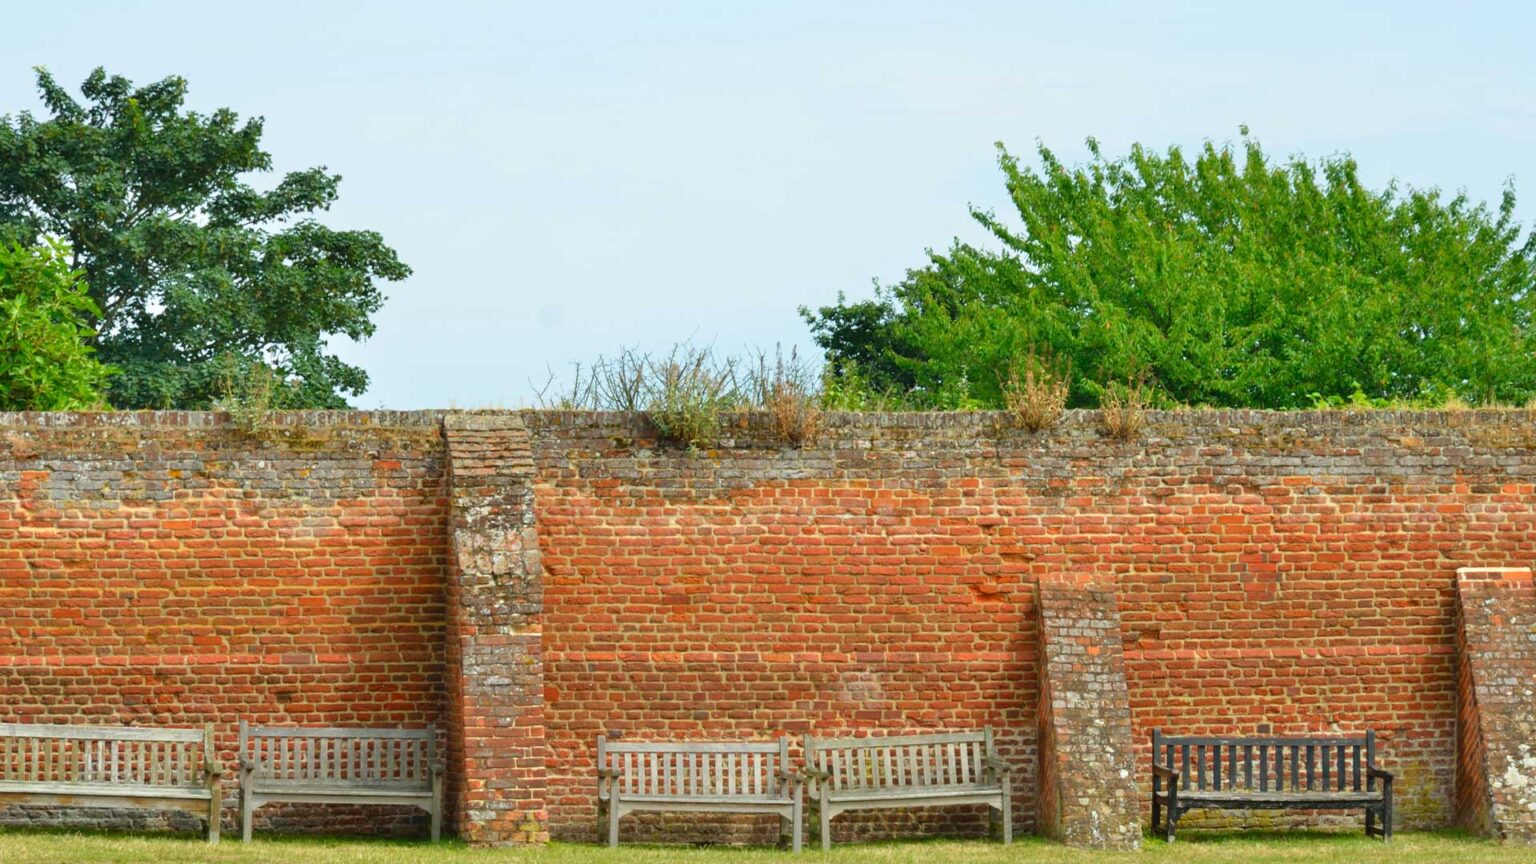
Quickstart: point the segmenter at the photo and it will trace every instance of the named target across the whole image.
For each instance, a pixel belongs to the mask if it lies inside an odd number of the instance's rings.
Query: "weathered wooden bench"
[[[617,847],[619,819],[628,812],[645,811],[759,813],[778,815],[795,852],[801,851],[802,805],[799,774],[789,768],[788,738],[767,742],[636,742],[612,740],[600,735],[597,741],[599,841],[606,825],[608,845]]]
[[[0,803],[9,804],[180,810],[194,814],[206,823],[208,841],[218,843],[222,800],[220,777],[222,769],[215,756],[212,728],[117,727],[0,723]]]
[[[1234,809],[1365,809],[1365,834],[1391,840],[1393,775],[1375,764],[1375,733],[1369,730],[1363,737],[1172,737],[1153,730],[1152,829],[1173,843],[1178,820],[1185,812],[1199,808]]]
[[[1003,843],[1012,843],[1010,765],[997,757],[991,727],[978,731],[901,736],[822,739],[807,735],[804,744],[807,775],[814,785],[810,794],[819,811],[819,832],[823,849],[830,849],[830,821],[837,814],[853,810],[986,804],[1000,816]]]
[[[421,808],[430,814],[430,838],[436,842],[441,834],[444,765],[437,753],[436,728],[408,729],[252,727],[242,720],[239,732],[242,840],[251,840],[253,812],[267,803],[330,803],[360,805],[401,805]]]

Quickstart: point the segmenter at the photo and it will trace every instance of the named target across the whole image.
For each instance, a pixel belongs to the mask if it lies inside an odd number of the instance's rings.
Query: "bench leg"
[[[1165,842],[1172,844],[1175,840],[1176,824],[1178,816],[1176,811],[1171,805],[1165,812],[1164,816],[1165,828]]]
[[[1383,842],[1391,842],[1393,827],[1393,816],[1392,783],[1390,779],[1386,781],[1384,792],[1384,801],[1382,817]]]
[[[1154,791],[1151,803],[1151,831],[1154,836],[1158,833],[1161,810],[1161,805]]]
[[[1003,845],[1011,845],[1013,837],[1013,829],[1011,811],[1011,782],[1009,777],[1005,774],[1003,778],[1001,803],[1003,830]]]
[[[793,852],[799,854],[802,849],[803,815],[803,807],[802,796],[797,794],[793,802],[791,823],[791,847]]]
[[[208,843],[217,844],[220,839],[222,799],[218,797],[210,800],[208,816]]]
[[[619,816],[619,808],[616,801],[610,797],[608,815],[608,844],[610,848],[617,848],[618,844]]]
[[[435,802],[430,812],[430,840],[435,843],[440,841],[441,836],[442,818],[442,808],[440,802]]]
[[[831,843],[830,818],[829,808],[824,804],[819,808],[819,818],[821,841],[821,845],[824,852],[830,850]]]
[[[607,825],[607,814],[608,802],[600,798],[597,803],[596,836],[596,842],[600,844],[604,842]]]
[[[241,793],[241,828],[242,842],[248,843],[252,840],[253,804],[250,795],[243,787]]]
[[[1373,807],[1367,806],[1365,813],[1365,832],[1367,837],[1375,836],[1376,832],[1375,821],[1376,814]]]

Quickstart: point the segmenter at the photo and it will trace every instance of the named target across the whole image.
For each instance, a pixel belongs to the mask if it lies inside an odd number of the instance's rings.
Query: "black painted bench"
[[[1258,737],[1164,736],[1159,729],[1153,731],[1152,830],[1173,843],[1177,821],[1187,811],[1202,808],[1225,809],[1365,809],[1366,835],[1392,839],[1392,774],[1375,765],[1375,732],[1367,731],[1363,737]]]

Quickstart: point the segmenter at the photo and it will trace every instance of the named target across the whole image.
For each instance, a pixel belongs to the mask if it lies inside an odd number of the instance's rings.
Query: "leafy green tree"
[[[78,410],[104,407],[102,389],[113,370],[98,361],[87,341],[93,333],[79,322],[97,311],[78,272],[71,270],[63,250],[52,244],[28,247],[13,244],[0,244],[0,410]]]
[[[1531,327],[1536,290],[1536,235],[1523,235],[1513,216],[1515,197],[1507,188],[1497,209],[1430,190],[1365,188],[1352,157],[1270,159],[1244,128],[1241,147],[1205,145],[1192,161],[1176,146],[1161,154],[1136,146],[1123,158],[1107,158],[1090,138],[1090,162],[1070,168],[1041,145],[1038,169],[1023,165],[999,145],[1001,169],[1021,224],[1017,229],[990,212],[972,212],[1003,248],[988,249],[960,242],[868,300],[802,311],[835,374],[861,376],[874,389],[925,395],[933,403],[953,402],[957,391],[979,404],[1001,407],[1000,372],[1037,349],[1071,366],[1071,405],[1095,406],[1108,382],[1144,379],[1157,403],[1297,409],[1321,403],[1391,401],[1524,402],[1536,394],[1536,334]]]
[[[327,352],[327,339],[337,334],[361,340],[375,330],[370,318],[383,302],[378,282],[403,279],[411,272],[375,232],[332,230],[312,218],[336,200],[340,177],[319,167],[287,174],[267,191],[259,191],[244,178],[271,169],[271,156],[260,148],[262,119],[241,120],[227,108],[205,115],[183,109],[187,82],[176,76],[142,87],[98,69],[84,81],[79,102],[40,68],[36,80],[50,117],[39,119],[27,112],[0,118],[0,239],[30,243],[45,235],[67,239],[75,268],[83,271],[95,306],[80,311],[82,325],[95,331],[98,354],[123,370],[112,380],[109,397],[119,407],[206,407],[217,397],[221,374],[231,356],[265,364],[288,385],[281,388],[289,407],[345,407],[345,394],[360,394],[367,386],[367,373]]]

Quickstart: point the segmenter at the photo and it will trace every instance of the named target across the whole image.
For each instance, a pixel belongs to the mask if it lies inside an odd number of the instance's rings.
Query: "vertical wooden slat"
[[[1290,762],[1291,788],[1294,791],[1300,791],[1302,787],[1299,782],[1300,771],[1299,771],[1301,747],[1298,745],[1289,748],[1291,757]]]
[[[1332,789],[1331,778],[1331,760],[1329,756],[1329,746],[1323,744],[1320,748],[1320,752],[1322,772],[1322,786],[1325,791]]]
[[[1261,745],[1259,747],[1260,791],[1268,791],[1268,755],[1269,747]]]
[[[1346,748],[1342,745],[1335,748],[1337,752],[1337,773],[1338,791],[1344,791],[1346,788],[1347,773],[1346,768]]]

